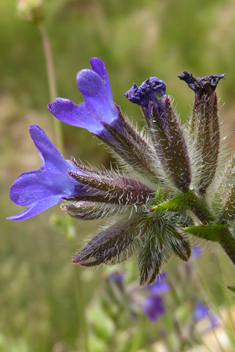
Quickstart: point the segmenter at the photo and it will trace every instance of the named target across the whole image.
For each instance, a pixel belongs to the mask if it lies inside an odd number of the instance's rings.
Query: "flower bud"
[[[198,183],[199,193],[204,194],[212,181],[216,171],[220,144],[220,134],[218,118],[217,96],[215,92],[216,87],[220,79],[224,78],[224,74],[220,75],[211,75],[207,77],[202,77],[194,78],[192,74],[190,74],[184,70],[183,74],[178,76],[182,81],[183,79],[195,93],[195,99],[193,111],[189,126],[189,130],[196,149],[199,156],[198,159],[198,168],[200,168],[201,172]]]
[[[44,15],[43,0],[19,0],[17,6],[17,11],[20,18],[24,20],[37,23],[43,19]]]
[[[166,91],[166,86],[164,82],[156,77],[151,77],[138,86],[134,84],[129,91],[124,94],[130,101],[141,106],[145,117],[148,124],[151,137],[158,157],[161,163],[162,168],[167,176],[174,185],[183,192],[188,191],[191,180],[191,175],[190,162],[187,147],[185,140],[183,131],[171,105],[169,97],[165,95]]]

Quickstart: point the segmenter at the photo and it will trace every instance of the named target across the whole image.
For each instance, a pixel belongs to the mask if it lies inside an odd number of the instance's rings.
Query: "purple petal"
[[[82,186],[67,173],[70,171],[78,171],[79,169],[71,163],[65,160],[40,127],[36,125],[30,126],[30,134],[37,148],[42,160],[42,164],[41,169],[21,174],[13,184],[10,190],[10,197],[12,201],[19,205],[29,207],[22,213],[18,214],[7,219],[10,220],[22,220],[35,215],[45,210],[64,199],[72,197],[78,194]]]
[[[163,299],[159,296],[147,296],[143,303],[143,304],[142,308],[144,313],[145,313],[152,322],[156,322],[158,320],[159,316],[164,315],[165,311],[164,307],[164,303]]]
[[[167,278],[166,272],[165,274],[164,272],[160,274],[152,285],[149,285],[145,286],[145,289],[147,289],[152,293],[155,295],[159,295],[160,293],[167,292],[170,290],[170,286],[169,284],[165,282]]]
[[[83,103],[79,105],[74,104],[73,102],[67,99],[61,98],[56,98],[52,103],[48,104],[48,108],[51,113],[57,118],[67,124],[87,129],[90,132],[99,134],[100,130],[104,127],[101,125],[99,120],[96,115],[94,115],[92,110]]]
[[[18,214],[7,218],[7,220],[24,220],[36,215],[45,210],[60,202],[61,201],[61,197],[55,197],[55,196],[52,198],[48,198],[34,203],[30,205],[22,212]]]
[[[102,60],[94,58],[90,60],[92,69],[84,69],[78,72],[77,77],[77,84],[79,91],[84,95],[85,102],[77,105],[67,99],[57,98],[51,103],[48,106],[49,111],[60,120],[71,125],[87,129],[89,132],[99,135],[104,128],[102,123],[106,123],[111,124],[119,119],[118,112],[113,102],[111,88],[106,68]]]
[[[104,82],[105,86],[106,87],[109,99],[111,101],[113,100],[112,93],[112,91],[110,83],[108,76],[106,67],[104,63],[101,59],[97,58],[92,58],[90,61],[91,66],[94,71],[101,77]]]

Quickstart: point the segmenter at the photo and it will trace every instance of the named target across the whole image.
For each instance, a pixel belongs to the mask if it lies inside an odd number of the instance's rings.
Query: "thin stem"
[[[88,339],[88,334],[87,323],[85,313],[84,293],[83,292],[83,284],[81,276],[81,267],[77,265],[73,265],[75,278],[76,282],[77,292],[77,300],[79,315],[79,339],[81,342],[82,347],[82,351],[89,352]],[[69,232],[72,225],[72,220],[70,217],[66,216],[67,221],[66,222],[67,231],[66,236],[70,244],[71,249],[71,253],[74,253],[75,251],[74,237],[71,237],[71,235]]]
[[[178,293],[172,280],[168,277],[168,281],[170,285],[171,288],[170,291],[175,302],[177,306],[184,306],[185,304],[185,302]],[[197,337],[199,340],[205,347],[209,352],[213,352],[212,351],[205,341],[203,340],[201,335],[199,332],[196,324],[192,318],[192,316],[190,316],[190,320],[195,332],[196,332],[197,336]],[[189,336],[187,342],[192,346],[194,345],[194,341],[191,339],[189,338],[192,336]]]
[[[201,286],[201,291],[204,297],[204,299],[208,307],[211,305],[208,303],[214,301],[212,296],[211,291],[208,286],[204,277],[199,268],[195,263],[195,260],[194,262],[194,267],[196,268],[197,272],[197,278],[200,288]],[[221,351],[221,352],[225,352],[222,345],[221,344],[219,339],[218,338],[213,325],[212,318],[210,313],[208,313],[209,321],[210,319],[212,331],[214,336]],[[217,312],[220,317],[221,317],[219,310]],[[211,300],[210,298],[211,296]],[[216,307],[216,304],[215,305]]]
[[[53,57],[50,42],[45,28],[43,24],[39,22],[38,27],[42,42],[46,65],[48,82],[50,99],[52,102],[57,96],[57,91],[56,84],[55,71],[53,61]],[[82,287],[83,287],[82,281],[80,273],[80,268],[74,266],[74,272],[77,285],[77,296],[79,315],[79,336],[82,343],[82,351],[89,352],[88,343],[88,338],[87,325],[85,317],[85,309],[83,293]],[[54,118],[53,121],[54,125],[54,129],[56,144],[61,153],[64,154],[64,149],[61,122]],[[72,224],[70,218],[66,217],[66,231],[65,235],[69,242],[72,250],[74,252],[73,240],[70,233]]]
[[[82,285],[83,285],[81,277],[81,269],[78,265],[73,265],[74,269],[75,276],[77,284],[77,298],[79,313],[79,336],[82,342],[83,349],[85,352],[89,352],[88,341],[88,335],[87,326],[84,308],[84,299]]]
[[[39,31],[42,41],[43,48],[46,64],[47,73],[49,90],[50,100],[51,101],[53,101],[57,96],[56,81],[53,60],[52,52],[50,42],[45,28],[43,24],[39,22],[38,27]],[[62,154],[64,153],[63,142],[62,131],[61,122],[57,119],[53,118],[54,129],[55,133],[56,145]]]

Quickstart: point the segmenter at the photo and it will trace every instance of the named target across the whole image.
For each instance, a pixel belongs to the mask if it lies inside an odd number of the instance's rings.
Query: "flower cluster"
[[[113,101],[111,88],[105,64],[99,58],[91,58],[91,69],[81,70],[77,75],[77,85],[85,101],[78,105],[67,99],[57,98],[48,105],[49,111],[58,119],[68,124],[86,129],[107,145],[121,163],[119,172],[91,168],[74,160],[65,160],[40,127],[35,125],[30,127],[30,133],[42,160],[41,169],[20,175],[11,187],[10,194],[12,201],[19,205],[28,207],[22,213],[9,217],[10,220],[23,220],[35,215],[62,201],[61,209],[74,218],[90,220],[109,216],[109,225],[100,232],[74,257],[73,262],[86,266],[118,263],[137,253],[141,285],[147,285],[154,282],[164,263],[174,254],[184,261],[188,260],[191,254],[191,247],[188,234],[219,243],[235,264],[235,242],[233,230],[233,223],[235,219],[235,157],[226,164],[221,157],[220,127],[218,119],[217,97],[215,91],[217,84],[224,75],[195,78],[186,71],[179,76],[195,93],[195,100],[188,126],[183,126],[174,111],[170,97],[166,95],[166,84],[157,77],[151,77],[139,86],[135,84],[125,95],[127,99],[140,106],[147,123],[147,131],[138,132]]]

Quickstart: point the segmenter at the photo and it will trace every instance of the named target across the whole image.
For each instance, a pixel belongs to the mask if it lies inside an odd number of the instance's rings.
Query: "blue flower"
[[[164,292],[168,292],[170,289],[170,285],[166,282],[167,276],[167,274],[165,273],[161,273],[163,274],[160,274],[152,285],[149,285],[145,286],[145,289],[148,289],[152,294],[157,295],[158,295]]]
[[[92,69],[84,69],[78,72],[77,77],[77,84],[79,91],[84,95],[85,102],[78,105],[67,99],[61,98],[56,98],[53,102],[48,105],[49,111],[58,119],[68,124],[86,129],[92,133],[99,135],[103,131],[104,127],[102,123],[112,124],[119,123],[119,116],[118,111],[114,103],[113,104],[112,92],[106,68],[104,62],[98,58],[92,58],[90,62]]]
[[[167,278],[167,274],[165,273],[161,273],[163,274],[160,274],[152,285],[148,285],[143,288],[147,289],[150,293],[151,294],[147,296],[144,301],[142,307],[143,311],[153,323],[157,321],[159,316],[164,315],[165,311],[164,304],[164,300],[161,296],[161,294],[169,291],[170,289],[170,285],[166,282]]]
[[[84,69],[78,72],[77,77],[77,85],[79,90],[83,95],[86,101],[78,105],[67,99],[61,98],[57,98],[51,103],[48,106],[49,111],[58,119],[68,124],[86,129],[98,138],[107,144],[111,148],[128,164],[138,172],[154,182],[157,182],[158,174],[153,162],[156,158],[153,148],[131,125],[127,119],[123,115],[119,107],[113,101],[112,92],[106,68],[104,62],[98,58],[92,58],[90,62],[92,69]]]
[[[143,311],[152,322],[156,322],[158,320],[159,316],[164,315],[165,311],[164,305],[164,301],[162,297],[158,296],[147,296],[143,303],[142,307]]]
[[[10,220],[23,220],[33,216],[51,207],[64,199],[70,198],[80,194],[83,187],[83,185],[70,176],[68,172],[79,172],[79,169],[69,161],[65,160],[40,127],[36,125],[32,125],[29,130],[31,137],[37,148],[42,161],[41,169],[21,174],[13,184],[10,190],[10,199],[18,205],[27,206],[27,207],[23,212],[8,218]]]
[[[216,327],[219,326],[219,322],[218,318],[219,317],[214,314],[211,314],[210,310],[209,310],[208,306],[200,302],[196,302],[195,304],[194,311],[192,317],[192,318],[194,322],[198,322],[203,319],[206,318],[210,318],[210,320],[212,327]]]

